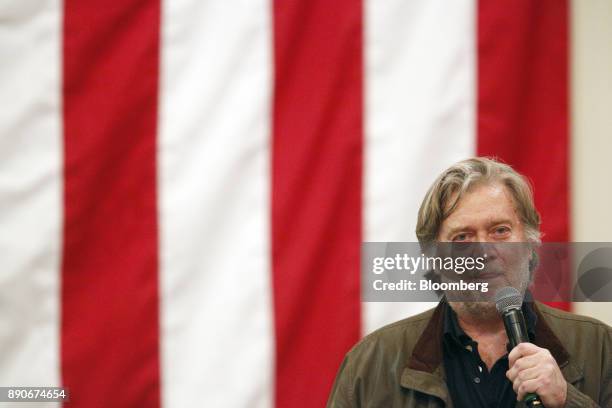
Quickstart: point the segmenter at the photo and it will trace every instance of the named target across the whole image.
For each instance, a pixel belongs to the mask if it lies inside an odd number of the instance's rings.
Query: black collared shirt
[[[515,407],[517,397],[512,387],[512,383],[507,379],[506,374],[508,367],[508,355],[506,354],[495,363],[489,373],[485,363],[481,360],[478,350],[478,343],[474,341],[463,331],[458,322],[456,314],[447,303],[445,307],[444,316],[443,353],[447,384],[454,406],[458,408],[490,408],[511,408]],[[525,302],[522,307],[530,339],[534,341],[537,318],[530,303]]]

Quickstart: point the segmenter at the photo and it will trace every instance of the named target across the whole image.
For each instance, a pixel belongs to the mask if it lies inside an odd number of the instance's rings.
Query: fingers
[[[523,382],[528,380],[537,378],[544,371],[539,367],[535,366],[530,368],[516,372],[511,373],[511,369],[506,374],[509,380],[513,383],[517,382],[518,383]]]
[[[537,393],[538,389],[542,386],[542,380],[537,378],[535,379],[531,379],[523,382],[517,387],[513,387],[517,395],[517,401],[523,401],[526,395],[530,393]]]
[[[545,350],[531,343],[520,343],[515,347],[513,348],[508,357],[509,361],[509,366],[512,367],[517,360],[522,357],[537,353],[538,351]]]
[[[511,380],[513,384],[513,389],[519,398],[519,400],[522,400],[522,395],[520,395],[521,389],[524,392],[522,393],[533,392],[534,388],[541,384],[541,380],[543,377],[543,373],[540,367],[534,367],[529,369],[521,371]],[[525,389],[526,386],[532,388]]]
[[[520,358],[514,362],[514,363],[508,371],[506,376],[512,381],[514,381],[518,374],[523,371],[530,369],[537,366],[544,358],[539,354],[533,354],[528,356]]]

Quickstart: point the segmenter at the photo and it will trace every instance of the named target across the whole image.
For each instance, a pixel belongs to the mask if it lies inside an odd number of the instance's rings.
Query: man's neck
[[[470,313],[464,312],[457,312],[458,322],[464,332],[472,337],[472,333],[479,335],[493,335],[501,333],[505,333],[505,330],[502,319],[498,316],[485,318],[485,316],[475,316]]]
[[[508,340],[502,320],[497,314],[492,314],[484,313],[476,315],[460,308],[457,308],[456,312],[459,324],[465,333],[478,343],[478,349],[480,357],[490,371],[495,362],[506,354],[506,344]]]

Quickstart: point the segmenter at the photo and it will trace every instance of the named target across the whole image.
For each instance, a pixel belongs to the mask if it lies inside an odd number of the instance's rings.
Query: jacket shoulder
[[[432,317],[435,308],[419,314],[385,326],[369,334],[356,344],[346,355],[337,374],[328,402],[328,407],[352,407],[361,406],[365,401],[367,406],[393,406],[406,405],[399,392],[401,380],[401,376],[408,359],[411,355],[415,345]]]
[[[596,319],[556,309],[540,303],[536,305],[542,317],[568,352],[575,361],[580,361],[584,365],[586,361],[599,362],[609,360],[612,347],[612,328],[604,323]]]
[[[406,358],[411,354],[415,344],[418,340],[433,315],[435,308],[432,308],[416,315],[395,322],[382,327],[367,335],[354,346],[347,354],[348,360],[354,362],[368,360],[369,357],[375,357],[378,359],[390,359]]]
[[[431,318],[436,308],[432,308],[423,312],[395,322],[386,325],[374,331],[363,338],[362,341],[368,341],[379,338],[383,338],[394,335],[399,331],[409,329],[413,329],[420,326],[424,327]]]
[[[589,328],[597,330],[610,331],[612,328],[606,324],[594,318],[589,317],[561,310],[538,302],[536,307],[551,326],[561,328],[569,325],[574,327],[579,326],[584,329],[589,329]]]

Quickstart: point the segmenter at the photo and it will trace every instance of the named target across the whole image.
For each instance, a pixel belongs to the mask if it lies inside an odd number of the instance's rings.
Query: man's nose
[[[472,257],[477,258],[484,258],[488,262],[489,262],[497,258],[497,251],[495,247],[494,248],[495,242],[490,242],[484,239],[482,240],[479,239],[478,241],[473,243],[472,253]]]

